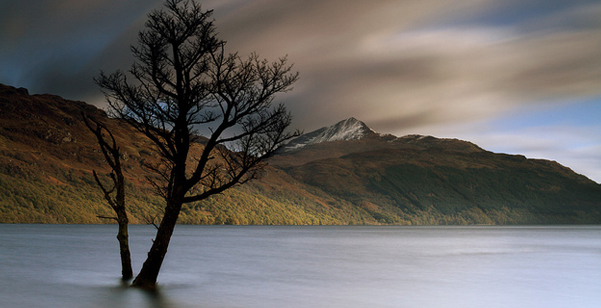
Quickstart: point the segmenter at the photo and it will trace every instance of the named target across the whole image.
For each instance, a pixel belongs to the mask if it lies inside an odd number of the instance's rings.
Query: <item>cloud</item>
[[[22,1],[7,1],[0,6],[0,39],[3,43],[0,53],[0,65],[4,68],[0,75],[0,82],[27,87],[35,93],[54,93],[73,99],[87,99],[98,91],[91,78],[97,74],[100,68],[89,66],[135,22],[153,6],[152,1],[140,1],[95,0],[87,1],[63,0],[24,0]],[[125,44],[121,55],[129,51]]]
[[[572,97],[600,95],[601,66],[595,64],[601,55],[601,26],[597,18],[601,5],[576,5],[515,23],[486,24],[475,17],[491,15],[491,9],[510,11],[522,3],[485,0],[438,1],[434,0],[378,1],[377,5],[364,1],[296,1],[264,0],[250,1],[205,1],[204,8],[214,8],[218,32],[228,43],[230,50],[246,54],[255,51],[272,60],[286,54],[302,75],[293,94],[285,96],[300,127],[312,128],[353,115],[371,122],[374,128],[398,132],[439,123],[476,120],[485,117],[493,117],[518,105]],[[102,69],[127,68],[131,60],[128,45],[135,43],[135,34],[141,27],[146,13],[162,2],[101,0],[87,1],[12,1],[5,10],[2,38],[10,47],[2,51],[3,65],[12,76],[0,75],[0,81],[22,83],[27,86],[77,99],[89,99],[99,94],[91,79]],[[537,1],[529,1],[533,6],[542,5]]]
[[[399,134],[438,124],[493,118],[523,104],[538,104],[570,98],[600,95],[601,67],[595,64],[601,55],[601,29],[595,15],[601,6],[585,4],[568,7],[558,4],[551,10],[542,10],[547,4],[537,1],[530,1],[533,7],[539,6],[544,14],[523,17],[517,22],[508,21],[489,24],[473,16],[490,15],[493,8],[512,12],[512,5],[520,9],[521,2],[479,1],[379,1],[377,5],[363,1],[268,1],[236,2],[226,14],[216,14],[219,30],[228,41],[231,48],[243,52],[258,51],[261,55],[272,58],[287,54],[302,74],[293,95],[286,97],[299,125],[306,128],[316,128],[325,123],[331,123],[346,117],[355,116],[371,123],[374,128]],[[471,15],[473,22],[460,22]]]
[[[417,58],[432,64],[428,65],[406,65],[414,74],[425,78],[406,80],[405,74],[396,74],[396,78],[387,76],[372,80],[374,92],[369,96],[381,96],[377,101],[388,100],[388,104],[393,105],[395,101],[401,106],[396,110],[388,109],[383,118],[391,118],[398,114],[418,114],[426,110],[433,110],[432,120],[437,121],[477,120],[483,118],[489,118],[523,104],[538,104],[576,97],[597,96],[601,94],[601,65],[597,65],[601,50],[599,31],[582,31],[570,33],[556,33],[537,38],[524,37],[510,31],[500,36],[497,29],[441,29],[409,34],[405,37],[398,38],[398,58],[389,57],[390,65],[415,62]],[[500,37],[500,41],[490,41],[495,37]],[[383,116],[375,113],[374,118]]]
[[[217,21],[219,29],[234,50],[241,50],[243,54],[255,50],[265,57],[272,58],[287,54],[301,73],[301,80],[294,89],[299,99],[291,102],[291,108],[296,115],[296,119],[304,126],[313,126],[338,120],[343,117],[356,116],[373,120],[368,111],[378,109],[384,112],[390,104],[398,104],[399,100],[387,95],[396,94],[404,87],[428,82],[431,74],[436,74],[435,62],[427,57],[418,56],[404,57],[395,52],[389,53],[383,49],[396,46],[384,46],[381,42],[416,24],[433,17],[455,4],[460,3],[465,7],[478,1],[449,2],[443,6],[439,1],[379,1],[377,5],[363,1],[256,1],[231,12]],[[381,44],[380,48],[373,48],[373,42]],[[303,115],[303,110],[310,110],[312,114]],[[404,83],[396,83],[400,78]]]

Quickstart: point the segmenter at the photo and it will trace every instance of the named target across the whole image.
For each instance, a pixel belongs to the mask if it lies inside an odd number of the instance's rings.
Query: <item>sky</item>
[[[601,1],[597,0],[286,0],[211,0],[202,2],[203,9],[213,9],[216,27],[220,37],[228,42],[227,49],[245,55],[255,52],[271,61],[287,55],[301,76],[293,91],[278,96],[278,100],[285,103],[294,117],[293,126],[306,132],[352,117],[360,119],[377,132],[398,135],[419,134],[468,140],[490,151],[554,160],[601,183]],[[0,83],[28,88],[31,93],[51,93],[73,100],[82,100],[100,107],[105,105],[103,96],[93,79],[102,70],[128,69],[133,60],[129,47],[136,42],[136,33],[143,28],[147,13],[162,6],[162,0],[32,0],[4,1],[0,2]]]

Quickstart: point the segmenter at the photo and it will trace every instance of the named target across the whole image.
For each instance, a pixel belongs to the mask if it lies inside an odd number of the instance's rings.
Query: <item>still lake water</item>
[[[601,307],[601,226],[513,227],[423,227],[211,226],[177,226],[159,279],[160,289],[157,295],[122,287],[119,280],[120,265],[115,225],[0,225],[0,308],[71,307],[100,307],[117,308],[158,307],[379,307],[438,308]],[[153,226],[130,226],[134,271],[139,269],[154,235]]]

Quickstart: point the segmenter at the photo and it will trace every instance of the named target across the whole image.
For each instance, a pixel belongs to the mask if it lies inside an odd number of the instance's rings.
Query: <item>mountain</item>
[[[379,134],[357,119],[351,118],[303,135],[292,141],[277,155],[270,159],[262,178],[240,186],[201,202],[184,206],[179,223],[198,224],[492,224],[601,223],[601,185],[553,161],[529,159],[522,156],[491,153],[468,141],[417,135],[399,137]],[[116,137],[122,151],[127,183],[127,201],[132,223],[146,223],[160,216],[162,200],[155,195],[145,179],[149,174],[142,166],[144,162],[155,159],[151,143],[120,120],[108,118],[103,111],[83,102],[70,101],[54,95],[29,95],[27,90],[0,85],[0,223],[108,223],[96,215],[108,216],[112,215],[93,179],[92,169],[104,174],[109,172],[93,136],[82,123],[81,112],[106,123]],[[195,144],[194,149],[199,150],[203,145]]]
[[[331,126],[321,128],[310,133],[304,134],[292,140],[283,147],[284,152],[300,149],[308,145],[327,142],[338,141],[356,140],[365,138],[369,136],[378,135],[364,123],[354,118],[350,118],[339,122]]]
[[[454,139],[443,139],[430,136],[410,135],[400,137],[370,133],[354,139],[305,143],[305,146],[287,150],[271,160],[272,164],[284,170],[296,180],[318,188],[340,200],[345,200],[369,213],[380,222],[401,224],[520,224],[561,223],[598,223],[601,216],[601,185],[553,161],[534,159],[528,159],[524,156],[493,153],[485,150],[470,142]],[[355,122],[355,127],[368,127],[353,118],[318,131],[336,131],[340,123]],[[313,136],[316,132],[306,134]]]
[[[380,150],[399,149],[421,149],[425,148],[444,149],[451,151],[478,152],[484,150],[472,143],[455,139],[443,139],[430,136],[410,135],[399,137],[388,134],[384,135],[375,132],[364,123],[354,118],[349,118],[331,126],[322,128],[300,136],[290,142],[269,162],[280,167],[301,165],[310,162],[327,158],[340,157],[347,154]],[[333,135],[333,138],[326,138]]]

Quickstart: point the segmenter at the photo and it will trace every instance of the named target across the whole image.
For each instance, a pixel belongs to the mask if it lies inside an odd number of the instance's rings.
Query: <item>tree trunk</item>
[[[182,201],[172,201],[174,202],[169,202],[162,220],[159,226],[156,237],[140,272],[134,280],[131,286],[147,289],[155,289],[159,272],[168,248],[169,243],[179,215],[182,205]]]
[[[98,185],[103,192],[105,198],[118,217],[117,218],[97,216],[101,218],[115,219],[118,223],[119,227],[117,237],[120,247],[120,252],[122,267],[122,280],[130,280],[133,276],[133,272],[131,264],[131,257],[128,240],[128,220],[125,202],[125,179],[122,171],[120,159],[121,155],[115,139],[110,130],[102,123],[94,119],[90,119],[82,112],[82,116],[85,124],[88,128],[96,137],[106,161],[112,169],[110,176],[114,185],[111,189],[107,189],[100,180],[95,170],[93,171],[93,175]],[[112,142],[108,143],[103,134],[103,130],[108,133]],[[96,123],[95,128],[90,122]],[[116,189],[114,197],[112,194]]]
[[[127,217],[125,217],[125,220],[119,219],[118,223],[119,225],[119,229],[117,237],[120,247],[120,252],[122,268],[122,280],[128,280],[133,278],[133,271],[131,263],[131,254],[129,249],[128,236],[128,224]]]

